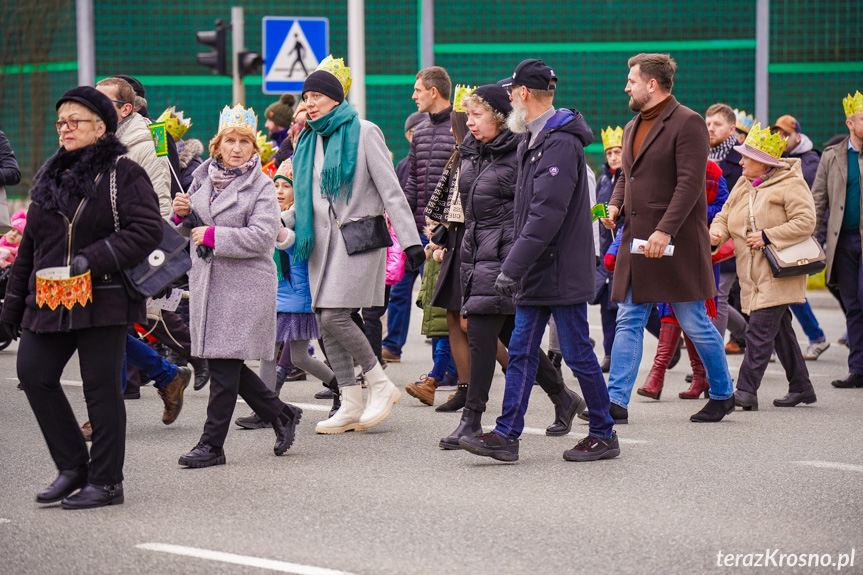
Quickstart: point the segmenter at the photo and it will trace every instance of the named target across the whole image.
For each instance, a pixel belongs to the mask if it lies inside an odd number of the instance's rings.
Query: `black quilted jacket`
[[[429,199],[433,193],[454,150],[455,142],[450,130],[452,106],[436,114],[429,114],[429,119],[422,122],[415,129],[409,157],[409,170],[405,193],[414,215],[418,230],[421,235],[425,224],[424,211]]]

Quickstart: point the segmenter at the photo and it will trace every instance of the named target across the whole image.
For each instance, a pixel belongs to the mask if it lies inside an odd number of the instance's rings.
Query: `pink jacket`
[[[9,244],[4,237],[0,236],[0,269],[4,269],[12,264],[17,256],[19,246]]]
[[[387,217],[388,228],[394,245],[387,248],[386,273],[386,285],[394,285],[402,279],[405,269],[406,256],[402,250],[399,242]]]

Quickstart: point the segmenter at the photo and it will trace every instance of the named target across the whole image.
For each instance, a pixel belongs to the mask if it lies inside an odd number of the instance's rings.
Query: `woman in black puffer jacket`
[[[460,156],[459,190],[465,218],[460,267],[463,290],[463,304],[461,312],[467,319],[467,332],[470,348],[470,376],[465,407],[458,428],[449,436],[441,440],[440,447],[446,449],[459,449],[458,437],[478,435],[481,431],[481,415],[485,409],[493,377],[499,339],[507,346],[514,327],[515,304],[512,298],[496,295],[493,285],[515,240],[514,201],[517,161],[517,148],[521,137],[506,128],[506,118],[512,108],[506,91],[498,85],[486,85],[478,88],[463,100],[470,131],[459,148]],[[557,395],[568,392],[545,352],[540,352],[540,363],[537,381],[557,406]],[[559,430],[562,417],[558,416],[548,431],[553,435]]]

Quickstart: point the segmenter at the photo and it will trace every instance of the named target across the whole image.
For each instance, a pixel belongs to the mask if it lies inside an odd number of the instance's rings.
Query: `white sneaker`
[[[804,359],[809,360],[817,360],[820,355],[830,347],[830,343],[827,341],[818,343],[810,344],[807,348],[803,355]]]
[[[389,415],[393,404],[397,403],[401,397],[401,391],[389,380],[379,363],[374,368],[365,374],[365,379],[368,385],[369,397],[367,405],[359,420],[358,430],[364,430],[374,426],[385,420]]]
[[[340,388],[341,396],[341,406],[333,416],[326,420],[319,422],[314,431],[319,434],[337,434],[349,431],[361,429],[359,422],[360,418],[363,413],[362,388],[358,385],[353,385]]]

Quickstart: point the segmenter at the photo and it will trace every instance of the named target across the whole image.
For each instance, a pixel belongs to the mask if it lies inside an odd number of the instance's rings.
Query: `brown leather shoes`
[[[182,408],[183,400],[183,393],[185,389],[189,384],[192,372],[188,367],[178,367],[177,375],[166,387],[157,389],[158,394],[162,399],[164,403],[164,410],[162,418],[163,423],[168,425],[174,422],[177,418]]]
[[[400,355],[396,355],[387,348],[382,348],[382,358],[385,362],[392,363],[399,363],[401,360]]]
[[[434,406],[435,392],[439,384],[435,378],[426,375],[422,375],[419,382],[415,383],[410,383],[406,385],[405,390],[408,394],[418,399],[424,404],[430,406]]]
[[[742,354],[744,353],[744,349],[738,344],[734,340],[730,340],[725,346],[725,351],[727,355],[731,355]]]

